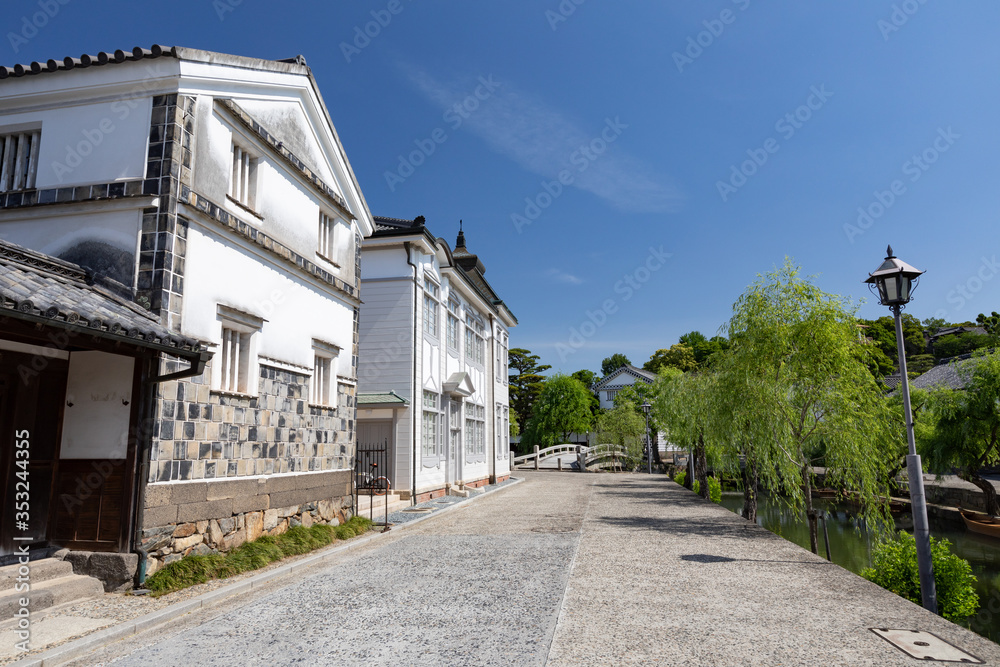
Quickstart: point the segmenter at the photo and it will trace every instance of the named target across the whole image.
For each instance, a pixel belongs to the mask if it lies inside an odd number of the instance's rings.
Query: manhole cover
[[[542,533],[572,533],[577,531],[574,528],[568,527],[536,527],[531,529],[531,532]]]
[[[400,511],[403,513],[429,513],[433,511],[433,508],[407,508]]]
[[[870,628],[870,630],[907,654],[917,659],[972,664],[984,664],[983,661],[945,641],[931,633],[922,631],[900,629]]]

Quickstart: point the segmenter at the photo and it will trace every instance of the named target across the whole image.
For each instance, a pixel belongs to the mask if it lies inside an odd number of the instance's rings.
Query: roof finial
[[[460,248],[465,249],[465,239],[463,229],[463,222],[460,218],[460,230],[456,242],[456,251]]]
[[[890,244],[887,247],[887,259],[893,258],[894,257],[893,250]]]

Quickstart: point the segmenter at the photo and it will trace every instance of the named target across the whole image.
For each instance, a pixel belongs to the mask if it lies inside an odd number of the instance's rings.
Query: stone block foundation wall
[[[201,376],[161,383],[158,387],[156,414],[148,483],[254,476],[298,472],[348,469],[353,464],[356,409],[356,386],[338,381],[336,406],[319,406],[308,403],[310,378],[307,374],[260,364],[257,396],[231,394],[210,390],[212,359]],[[161,372],[178,370],[173,362],[166,362]]]
[[[264,535],[278,535],[297,525],[310,526],[316,523],[340,524],[351,517],[353,505],[351,470],[279,475],[258,478],[151,484],[146,487],[141,544],[148,554],[147,577],[163,566],[190,554],[224,552]]]

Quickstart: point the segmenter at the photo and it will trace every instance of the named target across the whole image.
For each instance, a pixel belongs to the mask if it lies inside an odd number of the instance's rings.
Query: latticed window
[[[508,380],[508,337],[506,333],[498,327],[495,338],[496,356],[496,361],[495,365],[497,382],[507,384]]]
[[[459,351],[461,325],[458,316],[460,304],[455,298],[449,298],[448,303],[447,328],[447,345],[450,350]]]
[[[466,457],[477,458],[485,457],[485,407],[467,403],[466,410],[465,435],[466,453]]]
[[[14,133],[0,134],[0,192],[35,188],[40,138],[40,129]]]
[[[421,451],[424,459],[436,459],[439,454],[439,448],[441,439],[439,395],[433,392],[424,390],[422,397],[423,412],[422,417],[422,434]]]
[[[437,299],[439,291],[438,286],[428,280],[425,280],[425,287],[423,307],[423,332],[432,336],[437,337],[438,333],[438,303]]]
[[[485,339],[484,341],[485,328],[483,322],[479,317],[467,313],[466,318],[466,360],[471,363],[483,365],[484,359]]]

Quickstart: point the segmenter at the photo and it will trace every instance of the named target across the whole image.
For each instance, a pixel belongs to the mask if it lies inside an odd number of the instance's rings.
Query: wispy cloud
[[[592,123],[583,124],[568,117],[536,97],[518,89],[511,81],[496,80],[497,90],[464,119],[462,125],[480,137],[495,151],[509,158],[523,168],[548,179],[554,179],[565,168],[575,177],[571,186],[591,193],[624,210],[642,212],[675,211],[683,197],[671,177],[627,154],[618,146],[612,145],[597,159],[590,162],[582,173],[571,161],[575,153],[599,137],[606,126],[606,118],[594,119]],[[470,77],[443,82],[426,71],[407,64],[400,64],[406,76],[429,100],[446,110],[463,101],[474,92],[481,79]],[[621,117],[620,122],[627,125],[629,119]],[[628,133],[627,128],[618,132]]]
[[[550,268],[545,274],[557,282],[575,285],[581,284],[584,282],[580,277],[560,270],[555,268]]]

